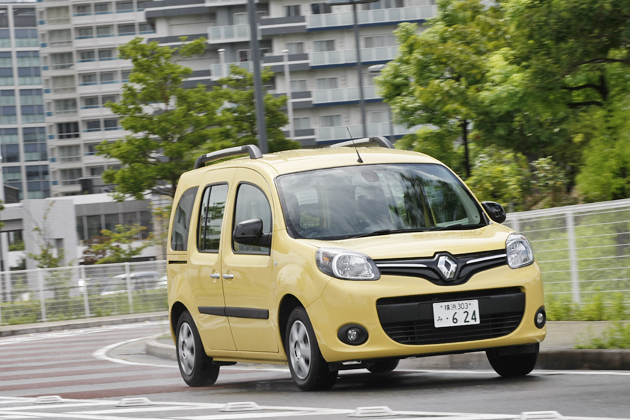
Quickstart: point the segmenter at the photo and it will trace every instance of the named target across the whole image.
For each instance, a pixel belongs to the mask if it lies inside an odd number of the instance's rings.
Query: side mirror
[[[489,201],[485,201],[481,203],[483,207],[488,214],[490,218],[494,221],[498,223],[503,223],[506,219],[506,213],[502,205],[498,203]]]
[[[261,219],[250,219],[237,224],[234,230],[233,235],[234,241],[243,245],[270,247],[271,245],[271,233],[263,233],[263,223]]]

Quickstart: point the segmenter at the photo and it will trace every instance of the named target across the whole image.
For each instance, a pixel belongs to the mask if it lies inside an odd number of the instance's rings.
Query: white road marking
[[[129,343],[158,337],[163,333],[159,333],[150,336],[128,340],[112,344],[95,351],[92,355],[96,359],[109,361],[115,363],[127,365],[132,365],[149,366],[167,368],[178,368],[178,365],[158,364],[136,362],[133,362],[108,356],[106,353],[113,349]]]

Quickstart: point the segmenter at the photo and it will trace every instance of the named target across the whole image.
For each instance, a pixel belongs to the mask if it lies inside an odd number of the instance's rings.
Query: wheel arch
[[[182,313],[188,311],[185,305],[179,301],[176,301],[172,306],[170,312],[170,322],[171,332],[174,339],[175,339],[176,335],[177,324]]]
[[[285,343],[287,325],[289,317],[293,310],[297,307],[305,307],[298,298],[291,294],[286,294],[282,299],[279,306],[278,313],[278,325],[283,349],[287,348],[286,347],[286,341]]]

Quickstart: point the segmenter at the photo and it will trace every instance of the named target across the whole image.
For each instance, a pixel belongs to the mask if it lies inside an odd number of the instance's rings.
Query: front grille
[[[510,334],[521,324],[525,308],[525,294],[517,288],[505,288],[470,292],[412,296],[378,299],[377,308],[380,322],[383,329],[390,338],[399,343],[410,345],[418,345],[452,343],[487,339],[500,337]],[[433,302],[446,302],[472,298],[479,300],[480,324],[475,325],[435,328],[433,317]]]

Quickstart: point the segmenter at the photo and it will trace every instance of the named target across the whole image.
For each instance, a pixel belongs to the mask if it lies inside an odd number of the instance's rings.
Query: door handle
[[[210,276],[211,278],[216,279],[220,278],[220,274],[216,273],[214,273],[210,274]]]
[[[223,274],[223,278],[226,279],[233,279],[234,277],[234,275],[230,274]]]

